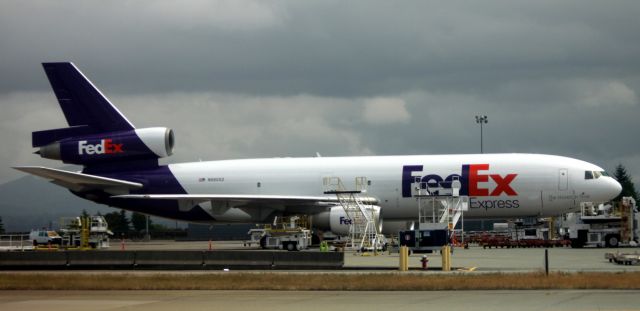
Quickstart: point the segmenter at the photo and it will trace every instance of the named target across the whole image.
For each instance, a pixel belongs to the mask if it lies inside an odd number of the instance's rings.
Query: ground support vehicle
[[[83,217],[62,218],[60,222],[62,236],[62,246],[66,248],[92,248],[94,249],[109,248],[109,236],[114,235],[108,228],[108,224],[103,216],[87,216]]]
[[[640,219],[635,200],[631,197],[623,197],[620,203],[614,204],[601,204],[597,206],[590,202],[585,202],[581,204],[581,211],[578,213],[567,214],[561,225],[561,231],[571,240],[572,246],[578,248],[586,246],[605,247],[612,247],[627,246],[633,241],[637,243],[640,234],[638,231],[638,223]]]
[[[606,253],[604,258],[609,260],[609,262],[614,262],[618,264],[627,265],[636,265],[640,263],[640,253],[636,252],[634,253]]]
[[[307,248],[311,245],[312,239],[311,232],[307,227],[306,217],[294,216],[276,218],[273,225],[267,225],[263,228],[251,229],[248,233],[251,239],[244,244],[250,246],[253,244],[257,244],[264,249],[282,249],[290,251],[299,251]]]
[[[538,238],[516,239],[509,236],[495,234],[493,235],[485,235],[480,237],[478,244],[484,248],[524,248],[547,247],[565,247],[570,245],[570,241],[561,239],[544,239]]]
[[[40,230],[32,230],[30,233],[29,238],[32,242],[34,247],[41,245],[62,245],[62,237],[55,231],[42,229]]]
[[[399,232],[399,246],[408,246],[410,253],[430,253],[441,250],[443,246],[450,244],[449,235],[449,230],[445,228],[439,229],[408,230]]]

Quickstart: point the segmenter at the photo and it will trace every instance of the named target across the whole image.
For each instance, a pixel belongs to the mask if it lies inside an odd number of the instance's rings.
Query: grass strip
[[[320,274],[246,273],[238,272],[189,275],[169,274],[120,274],[71,272],[51,274],[33,272],[35,273],[6,273],[0,275],[0,290],[331,290],[376,291],[473,290],[526,290],[549,289],[640,289],[640,272],[596,273],[551,273],[548,277],[544,273],[446,274],[404,274],[400,273],[382,274],[338,274],[334,273]]]

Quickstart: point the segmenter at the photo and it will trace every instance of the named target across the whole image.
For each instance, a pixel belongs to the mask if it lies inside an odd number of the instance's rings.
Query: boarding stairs
[[[355,177],[355,190],[348,190],[342,181],[339,177],[323,177],[324,194],[335,194],[339,203],[343,208],[347,216],[351,221],[349,228],[349,239],[347,247],[353,250],[362,251],[377,250],[384,242],[384,238],[380,232],[375,216],[377,209],[372,205],[365,201],[361,195],[365,194],[368,182],[366,177]]]
[[[419,181],[415,183],[416,187],[412,189],[412,195],[418,199],[418,207],[419,229],[424,230],[429,230],[448,229],[450,234],[451,239],[454,235],[454,230],[458,222],[463,219],[464,212],[468,211],[469,207],[469,197],[460,195],[461,183],[458,178],[454,178],[451,182],[444,181],[436,184]]]

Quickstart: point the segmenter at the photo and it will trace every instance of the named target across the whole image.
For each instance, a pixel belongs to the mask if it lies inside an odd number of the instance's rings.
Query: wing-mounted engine
[[[342,206],[334,206],[328,211],[317,214],[312,217],[314,226],[322,229],[329,230],[334,234],[344,236],[349,235],[351,226],[353,221],[347,214],[345,210]],[[367,211],[373,215],[375,222],[379,226],[379,230],[382,229],[383,224],[380,215],[380,207],[375,205],[367,205],[366,207]]]
[[[115,161],[129,160],[156,159],[171,156],[174,144],[174,137],[173,130],[162,127],[146,128],[69,137],[40,146],[36,146],[34,132],[34,147],[40,147],[38,153],[42,158],[61,160],[65,163],[78,164],[85,164],[105,163]]]

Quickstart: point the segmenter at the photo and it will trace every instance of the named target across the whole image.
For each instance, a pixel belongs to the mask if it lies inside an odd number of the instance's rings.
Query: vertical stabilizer
[[[76,67],[72,62],[59,62],[57,63],[43,63],[43,66],[54,92],[70,127],[83,126],[87,126],[94,132],[102,132],[128,130],[132,130],[136,127],[113,105],[110,102]]]

